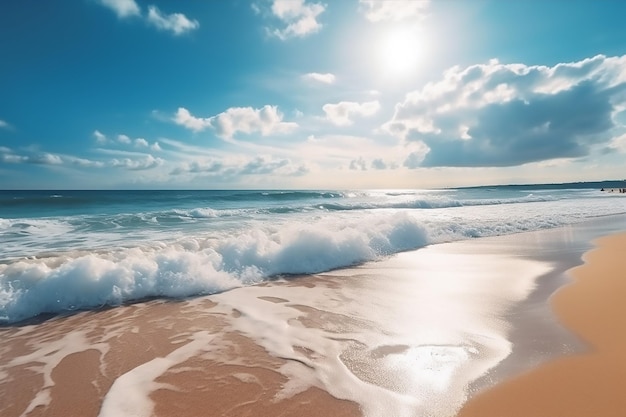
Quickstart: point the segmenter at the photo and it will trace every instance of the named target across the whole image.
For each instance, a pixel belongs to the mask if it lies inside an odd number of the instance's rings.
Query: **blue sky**
[[[418,188],[488,184],[620,179],[626,177],[626,32],[623,28],[626,3],[616,1],[386,0],[236,0],[224,1],[107,0],[21,1],[0,3],[0,189],[231,188]]]

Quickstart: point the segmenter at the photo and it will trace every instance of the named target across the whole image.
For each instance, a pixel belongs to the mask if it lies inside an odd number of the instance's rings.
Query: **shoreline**
[[[595,246],[582,257],[585,263],[570,270],[571,281],[556,291],[551,298],[551,304],[560,322],[583,340],[588,348],[584,351],[558,358],[502,383],[477,395],[465,404],[457,417],[528,417],[556,417],[560,416],[577,417],[601,416],[606,417],[620,417],[626,415],[626,401],[623,395],[623,388],[626,384],[626,337],[620,325],[626,309],[623,302],[626,294],[626,259],[623,255],[623,249],[626,245],[626,231],[602,237],[594,241]]]
[[[137,416],[168,415],[244,416],[267,413],[286,416],[325,415],[377,417],[391,413],[427,413],[439,417],[453,417],[469,397],[471,402],[522,372],[573,352],[583,354],[586,346],[559,323],[545,302],[557,288],[564,288],[563,270],[579,262],[595,237],[626,229],[626,215],[555,229],[441,244],[398,254],[384,261],[297,278],[274,281],[208,296],[176,301],[153,300],[99,311],[81,312],[33,324],[0,328],[0,352],[6,364],[0,364],[0,414],[11,416],[118,416],[121,410],[133,410]],[[537,319],[541,319],[544,337],[528,344]],[[80,401],[73,398],[81,387]]]

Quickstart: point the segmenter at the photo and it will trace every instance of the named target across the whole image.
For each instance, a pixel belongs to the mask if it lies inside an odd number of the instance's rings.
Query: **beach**
[[[496,416],[566,416],[577,417],[600,416],[626,416],[626,401],[623,395],[623,388],[626,383],[626,336],[623,331],[624,301],[626,294],[626,259],[623,254],[626,243],[626,234],[622,233],[602,238],[596,242],[598,246],[584,256],[585,264],[572,270],[573,281],[556,292],[550,301],[561,322],[584,341],[586,345],[585,351],[559,358],[499,385],[477,396],[465,405],[459,417],[479,416],[483,417]]]
[[[440,244],[398,254],[383,260],[319,274],[287,277],[212,295],[178,300],[157,299],[121,306],[54,316],[0,328],[0,413],[4,416],[240,416],[263,415],[300,416],[456,416],[521,415],[623,415],[618,393],[624,379],[622,351],[616,321],[604,319],[620,315],[611,302],[623,295],[623,283],[608,279],[622,277],[623,259],[609,251],[623,247],[624,235],[600,240],[600,248],[585,255],[586,264],[574,270],[574,283],[564,271],[581,263],[581,255],[592,247],[591,240],[626,228],[625,216],[612,216],[554,229]],[[600,286],[588,280],[586,269],[601,267],[591,275],[608,278]],[[552,406],[571,405],[579,411],[558,413]]]

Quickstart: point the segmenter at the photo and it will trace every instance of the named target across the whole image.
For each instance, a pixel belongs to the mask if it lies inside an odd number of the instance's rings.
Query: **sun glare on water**
[[[398,27],[391,30],[383,36],[379,44],[379,55],[381,69],[386,76],[399,76],[407,74],[415,70],[418,64],[421,53],[421,47],[416,29],[404,27]]]

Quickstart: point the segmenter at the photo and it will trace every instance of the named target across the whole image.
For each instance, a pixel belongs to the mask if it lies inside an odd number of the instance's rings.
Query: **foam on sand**
[[[535,286],[535,279],[550,270],[550,265],[489,253],[466,255],[447,246],[445,250],[435,246],[412,253],[401,254],[389,261],[336,272],[311,288],[286,285],[258,286],[220,294],[213,297],[220,305],[235,308],[241,313],[231,321],[234,329],[251,338],[274,356],[289,360],[278,370],[290,381],[277,396],[289,397],[312,386],[324,389],[336,397],[358,403],[366,417],[428,415],[453,416],[467,397],[467,387],[506,357],[512,351],[507,336],[507,323],[500,319],[509,307],[527,297]],[[455,268],[447,273],[441,271],[442,262],[452,262]],[[288,302],[272,302],[268,297],[288,300]],[[349,279],[350,285],[339,285],[342,279]]]
[[[569,339],[546,326],[552,315],[543,309],[540,316],[523,315],[525,308],[535,309],[534,295],[542,291],[553,291],[551,273],[562,268],[559,259],[573,252],[577,261],[580,242],[588,243],[588,230],[599,231],[625,224],[626,216],[552,231],[436,245],[347,269],[286,280],[274,280],[213,295],[175,301],[156,300],[92,312],[83,312],[29,325],[0,327],[0,414],[12,417],[44,415],[202,415],[209,417],[226,415],[351,416],[363,415],[367,417],[431,415],[439,417],[453,417],[464,402],[494,374],[500,380],[512,374],[493,373],[514,356],[524,370],[536,365],[517,355],[519,338],[511,327],[527,320],[531,332],[539,326],[550,342],[537,348],[540,354],[547,347],[553,356],[572,352]],[[617,359],[623,350],[614,350]],[[527,333],[529,340],[538,335]]]

